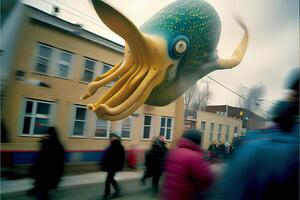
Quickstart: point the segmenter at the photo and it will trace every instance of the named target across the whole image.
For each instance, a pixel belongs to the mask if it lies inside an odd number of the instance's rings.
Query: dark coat
[[[258,139],[252,138],[240,148],[224,173],[224,178],[218,185],[218,189],[213,199],[235,200],[246,199],[244,200],[279,199],[299,199],[299,125],[294,127],[294,131],[287,133],[280,130],[264,130],[263,136],[257,136]]]
[[[145,160],[146,172],[148,176],[158,175],[162,174],[164,168],[164,164],[165,156],[168,151],[164,143],[159,141],[155,141],[152,145],[150,150],[146,153],[145,158]]]
[[[166,158],[165,175],[164,181],[162,189],[162,195],[164,200],[190,200],[194,199],[199,193],[204,192],[210,187],[213,181],[213,175],[208,163],[204,158],[204,154],[200,148],[193,142],[185,138],[181,138],[176,148],[170,151]]]
[[[36,160],[32,168],[32,176],[35,180],[35,185],[38,187],[46,188],[47,189],[51,189],[56,188],[63,174],[64,166],[64,149],[62,145],[59,141],[57,137],[53,138],[52,137],[45,139],[41,140],[41,149],[37,156]]]
[[[119,140],[115,140],[111,142],[111,144],[106,150],[104,154],[103,158],[101,162],[101,169],[104,171],[120,171],[123,169],[125,161],[125,152],[124,148]]]

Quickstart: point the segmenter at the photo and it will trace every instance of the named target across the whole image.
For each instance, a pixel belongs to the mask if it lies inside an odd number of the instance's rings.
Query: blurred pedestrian
[[[257,137],[245,142],[236,153],[228,167],[223,179],[218,185],[215,195],[212,199],[237,200],[287,199],[292,200],[299,200],[299,68],[287,79],[290,83],[288,88],[292,90],[287,100],[279,102],[273,110],[274,121],[279,127],[262,131],[258,131]],[[258,134],[264,134],[263,137]]]
[[[110,195],[110,185],[111,183],[115,190],[113,197],[118,197],[120,194],[120,187],[116,180],[115,181],[114,177],[117,171],[122,171],[125,161],[125,151],[123,146],[121,143],[121,137],[114,133],[110,133],[110,145],[106,150],[104,154],[103,158],[101,162],[101,168],[102,170],[107,172],[107,177],[105,183],[105,187],[103,199],[109,199]]]
[[[186,200],[203,199],[204,194],[213,182],[213,175],[208,162],[205,159],[203,150],[199,147],[201,140],[200,132],[196,130],[189,130],[184,132],[182,138],[180,138],[178,142],[177,147],[169,152],[166,159],[165,170],[165,174],[164,181],[162,189],[162,196],[164,200]]]
[[[45,200],[49,199],[49,192],[51,189],[55,189],[58,185],[63,174],[64,164],[64,149],[62,145],[59,140],[57,132],[55,127],[49,127],[46,134],[41,141],[41,148],[33,165],[31,173],[32,176],[35,181],[32,189],[27,192],[31,195],[36,195],[38,200]]]
[[[212,142],[209,146],[208,151],[209,160],[212,160],[216,158],[217,157],[216,152],[217,151],[216,148],[217,150],[216,142]]]
[[[149,151],[146,153],[145,158],[145,169],[143,177],[142,176],[141,181],[145,186],[145,180],[148,178],[152,177],[152,193],[154,197],[157,194],[159,186],[159,180],[163,172],[164,168],[164,166],[165,156],[168,151],[166,144],[164,141],[164,137],[160,136],[153,139],[153,142]]]

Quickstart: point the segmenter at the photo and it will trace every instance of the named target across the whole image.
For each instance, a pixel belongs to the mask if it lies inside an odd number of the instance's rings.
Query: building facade
[[[216,114],[230,117],[238,119],[241,119],[243,123],[242,124],[243,129],[248,130],[266,129],[266,124],[267,120],[260,116],[254,113],[247,109],[225,105],[214,105],[212,106],[207,106],[205,109],[206,112],[216,113]]]
[[[5,75],[0,78],[5,81],[5,87],[1,92],[3,97],[2,108],[2,121],[5,127],[8,142],[1,145],[2,158],[14,165],[31,163],[39,147],[39,141],[49,126],[54,126],[58,128],[60,138],[65,147],[67,153],[66,162],[99,161],[105,148],[109,143],[109,133],[113,131],[120,134],[126,149],[135,148],[143,155],[143,150],[149,147],[154,136],[164,135],[169,146],[181,135],[181,131],[173,131],[183,124],[183,117],[175,117],[184,110],[177,105],[178,101],[183,105],[182,99],[163,107],[157,107],[145,105],[140,108],[132,115],[126,119],[114,122],[98,119],[94,113],[86,108],[87,103],[95,102],[112,84],[109,84],[99,90],[94,96],[87,100],[79,99],[85,92],[88,82],[92,81],[95,77],[107,71],[122,60],[124,47],[100,36],[87,31],[78,25],[70,23],[26,5],[18,4],[15,8],[18,12],[12,12],[6,21],[3,27],[8,32],[13,30],[13,34],[7,34],[3,39],[6,43],[13,42],[13,46],[6,45],[2,56],[5,60]],[[12,24],[18,27],[14,31]]]
[[[202,149],[207,150],[210,144],[219,142],[226,143],[231,143],[234,137],[236,137],[241,136],[242,126],[242,120],[230,117],[223,116],[212,113],[206,112],[201,112],[203,111],[197,113],[197,119],[196,128],[201,131],[202,135]]]

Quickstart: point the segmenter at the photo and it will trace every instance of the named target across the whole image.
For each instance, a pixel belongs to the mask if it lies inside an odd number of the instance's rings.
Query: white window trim
[[[106,64],[108,66],[111,67],[110,70],[115,66],[107,63],[103,63],[102,73],[100,74],[104,74],[104,68]],[[105,86],[110,87],[112,87],[115,81],[112,81],[112,82],[105,84]]]
[[[213,122],[210,122],[209,125],[209,141],[213,142],[214,140],[214,135],[215,125],[217,123]],[[213,127],[213,129],[211,129],[211,124],[214,124]],[[212,133],[212,140],[210,140],[210,136]]]
[[[56,64],[54,65],[55,69],[53,69],[53,76],[56,77],[64,79],[70,79],[72,71],[72,65],[74,58],[74,54],[69,52],[65,50],[54,48],[55,52],[54,61],[52,61]],[[66,77],[58,75],[60,64],[67,66],[68,66],[68,75]],[[71,57],[70,63],[64,62],[66,61],[61,61],[60,58],[61,53],[65,53],[70,55]],[[67,65],[68,64],[70,65]]]
[[[226,125],[225,135],[225,139],[227,143],[229,141],[230,131],[230,125]],[[228,137],[228,140],[226,140],[226,137]]]
[[[107,136],[105,137],[95,136],[96,132],[96,123],[95,126],[95,130],[93,134],[94,135],[93,138],[96,139],[109,139],[109,135],[112,131],[112,126],[111,121],[106,120],[107,122],[107,131],[106,129]],[[96,121],[97,123],[97,118]]]
[[[86,130],[88,126],[88,110],[87,110],[86,106],[75,104],[73,104],[72,107],[73,108],[72,111],[72,115],[71,119],[72,121],[71,126],[71,130],[69,136],[72,138],[88,138],[86,134]],[[77,107],[84,108],[86,109],[86,111],[85,120],[76,120],[79,121],[84,121],[83,135],[74,135],[74,129],[76,113],[76,109]]]
[[[36,45],[32,67],[32,73],[40,74],[42,75],[55,77],[69,80],[71,77],[72,71],[73,73],[72,67],[74,60],[75,54],[70,52],[69,51],[53,47],[49,45],[38,42]],[[38,57],[43,57],[39,55],[39,48],[40,46],[44,46],[51,49],[52,51],[50,58],[47,60],[49,60],[46,73],[40,72],[36,70],[36,68]],[[69,69],[67,77],[59,76],[58,74],[59,70],[60,58],[60,53],[63,52],[71,55],[71,59],[69,65],[68,64]]]
[[[165,125],[164,129],[165,127],[164,137],[166,141],[172,141],[173,137],[174,122],[174,118],[173,117],[165,116],[161,116],[160,119],[160,124],[159,135],[160,133],[160,129],[162,128],[161,125],[161,120],[162,118],[166,118]],[[167,125],[167,121],[169,117],[172,121],[171,124],[171,128],[170,139],[167,139],[166,137]]]
[[[206,126],[206,121],[202,121],[200,123],[200,131],[204,133],[202,134],[204,134]],[[202,123],[204,122],[204,128],[202,130]]]
[[[32,67],[32,72],[35,73],[49,76],[51,73],[51,69],[50,69],[52,65],[53,59],[52,59],[54,52],[54,48],[45,44],[41,43],[37,43],[35,49],[33,62]],[[47,67],[46,73],[40,72],[36,70],[36,66],[38,62],[38,58],[40,57],[42,58],[46,58],[39,55],[39,47],[42,46],[43,46],[51,49],[52,51],[50,56],[51,57],[46,59],[49,61]]]
[[[133,119],[131,116],[127,117],[130,119],[130,130],[129,128],[130,134],[128,138],[126,137],[122,137],[122,133],[123,121],[124,119],[122,121],[121,119],[120,130],[121,128],[120,133],[121,139],[127,140],[131,140],[132,136],[133,124]],[[125,120],[126,119],[128,118],[125,118]]]
[[[18,134],[18,136],[31,137],[42,137],[45,135],[43,134],[33,134],[35,120],[37,117],[32,114],[35,113],[36,113],[37,105],[38,102],[42,103],[46,103],[50,104],[49,118],[49,126],[51,126],[52,125],[54,121],[53,116],[54,118],[54,115],[55,103],[45,100],[40,100],[28,98],[24,98],[22,101],[22,105],[21,107],[22,109],[22,113],[20,122],[19,126],[20,128]],[[31,120],[30,125],[29,133],[27,134],[23,134],[24,123],[25,117],[31,117],[31,119],[35,119],[33,120]],[[32,101],[33,103],[32,112],[30,116],[28,115],[26,115],[26,102],[28,101]]]
[[[144,114],[142,119],[142,125],[141,136],[141,140],[143,140],[147,141],[152,140],[153,134],[153,127],[152,127],[154,119],[153,120],[154,116],[149,114]],[[150,116],[151,118],[150,125],[149,138],[144,138],[144,134],[145,120],[145,116]],[[149,126],[148,124],[147,126]]]
[[[238,127],[236,126],[234,126],[234,131],[233,129],[234,134],[237,133],[238,133]],[[236,131],[235,133],[235,129],[236,127]]]
[[[81,77],[80,82],[87,84],[91,82],[88,82],[83,80],[84,76],[85,70],[89,71],[93,71],[91,70],[86,69],[85,64],[86,64],[86,60],[89,60],[94,62],[95,63],[93,72],[93,76],[92,81],[97,77],[97,73],[98,75],[101,74],[99,68],[99,63],[98,61],[91,58],[85,57],[84,56],[83,65],[82,63],[83,69],[83,73]]]

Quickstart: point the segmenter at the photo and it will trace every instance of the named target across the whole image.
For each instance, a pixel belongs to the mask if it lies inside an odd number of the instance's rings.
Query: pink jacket
[[[171,150],[167,156],[165,166],[165,175],[164,182],[162,188],[162,196],[164,200],[187,200],[194,199],[198,194],[206,191],[211,185],[213,181],[213,175],[208,163],[204,158],[204,155],[201,150],[196,144],[189,140],[185,138],[181,138],[178,143],[177,148]]]

